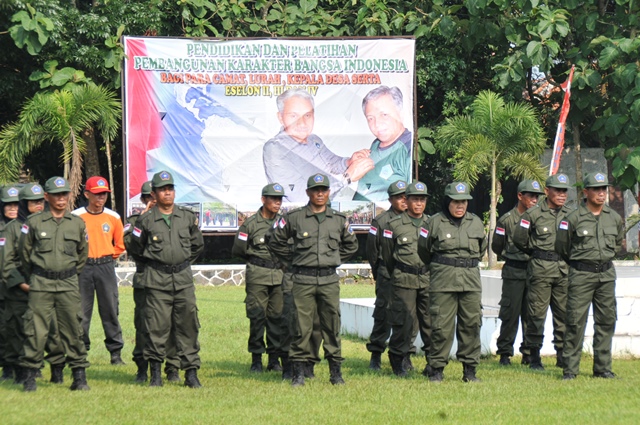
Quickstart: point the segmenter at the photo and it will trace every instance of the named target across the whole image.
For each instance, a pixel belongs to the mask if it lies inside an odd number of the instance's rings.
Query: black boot
[[[315,377],[314,369],[315,365],[316,364],[312,361],[308,361],[305,363],[304,372],[304,377],[310,379],[316,378]]]
[[[282,370],[282,379],[285,380],[291,380],[293,375],[292,372],[292,364],[289,359],[288,354],[282,354],[281,356]]]
[[[250,372],[258,373],[262,373],[263,372],[262,359],[262,355],[260,354],[253,353],[252,356],[252,362],[250,368]]]
[[[138,368],[136,373],[135,382],[139,383],[143,383],[147,381],[148,377],[149,362],[141,358],[136,360],[135,361]]]
[[[15,376],[13,384],[17,384],[20,385],[24,384],[25,378],[26,380],[26,375],[27,369],[21,367],[16,365],[15,367],[14,365],[14,376]]]
[[[165,368],[165,372],[167,379],[168,382],[175,382],[179,383],[181,381],[178,368],[172,365],[166,365]]]
[[[295,387],[305,386],[305,372],[306,366],[305,362],[292,362],[292,370],[293,376],[291,386]]]
[[[69,389],[73,391],[79,390],[86,391],[91,390],[87,383],[85,368],[76,368],[72,370],[73,381]]]
[[[428,377],[431,375],[432,371],[432,367],[428,364],[427,363],[425,367],[423,370],[422,375],[426,377]]]
[[[431,382],[439,383],[443,381],[444,377],[443,372],[444,368],[440,367],[442,368],[430,368],[430,370],[428,374],[429,380]]]
[[[544,366],[542,364],[540,354],[540,349],[538,348],[531,348],[530,352],[531,362],[529,365],[530,369],[537,370],[544,370]]]
[[[407,377],[408,373],[405,367],[404,358],[402,355],[398,355],[390,352],[388,354],[393,373],[397,376],[402,377]]]
[[[36,380],[36,373],[38,369],[34,368],[25,368],[25,379],[23,385],[23,390],[26,392],[31,392],[36,391],[37,387]]]
[[[121,350],[118,350],[111,352],[111,365],[125,365],[125,362],[122,360],[121,355]]]
[[[524,365],[530,365],[531,361],[531,356],[532,355],[523,353],[522,356],[521,364]]]
[[[2,381],[14,379],[14,371],[12,366],[11,365],[7,365],[3,367],[2,375],[0,376],[0,380]]]
[[[371,353],[371,357],[369,367],[370,370],[378,371],[381,370],[381,352],[375,352],[375,351]]]
[[[463,374],[462,381],[465,382],[481,382],[479,381],[481,380],[476,377],[476,367],[471,365],[463,364]]]
[[[282,368],[279,361],[279,357],[277,353],[270,353],[268,356],[268,360],[267,371],[272,371],[281,372]]]
[[[150,382],[149,386],[154,387],[159,387],[163,386],[162,375],[161,370],[162,362],[152,360],[148,363],[150,363],[150,371],[151,375]]]
[[[64,380],[64,376],[63,371],[65,365],[63,362],[62,364],[58,364],[54,365],[53,363],[50,367],[51,369],[51,375],[50,382],[56,384],[62,384]]]
[[[404,368],[407,372],[415,370],[411,360],[411,355],[412,354],[408,353],[403,357],[403,366]]]
[[[563,368],[564,368],[563,351],[563,349],[561,348],[556,350],[556,367]]]
[[[499,364],[502,366],[509,366],[511,365],[510,356],[507,354],[501,354],[500,357]]]
[[[330,377],[330,381],[332,385],[344,385],[345,383],[342,377],[341,370],[341,363],[338,361],[329,358]]]
[[[197,368],[194,368],[186,370],[185,375],[185,380],[184,384],[186,387],[193,388],[201,388],[202,386],[198,378],[197,373]]]
[[[40,368],[38,368],[37,370],[36,368],[35,378],[38,379],[43,378],[42,372]]]

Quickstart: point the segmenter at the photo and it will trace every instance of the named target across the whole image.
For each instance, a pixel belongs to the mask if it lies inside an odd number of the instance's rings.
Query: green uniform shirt
[[[127,218],[124,228],[124,241],[127,251],[131,256],[134,260],[136,264],[136,271],[134,274],[132,281],[132,287],[138,289],[143,289],[144,287],[142,280],[143,273],[137,270],[143,270],[144,266],[144,262],[137,258],[129,252],[129,243],[136,223],[141,214],[133,214]]]
[[[517,248],[530,255],[536,250],[547,251],[553,252],[555,250],[556,234],[559,225],[573,209],[565,205],[556,213],[550,209],[546,201],[541,202],[527,210],[523,215],[513,234],[513,241]],[[566,276],[568,272],[568,266],[563,260],[557,261],[549,261],[535,258],[531,258],[529,264],[528,272],[536,276],[545,276],[551,278]]]
[[[383,278],[390,279],[389,273],[386,267],[380,267],[380,260],[384,261],[382,257],[380,247],[384,230],[388,228],[389,221],[398,216],[392,208],[391,208],[372,220],[366,243],[366,255],[375,279],[377,273],[381,273]]]
[[[7,235],[7,228],[9,224],[3,221],[5,220],[0,219],[0,267],[4,268],[5,258],[6,245]],[[0,301],[5,299],[6,290],[6,286],[4,282],[0,281]]]
[[[232,255],[240,257],[246,260],[252,257],[256,257],[263,260],[272,261],[271,254],[267,248],[266,239],[266,235],[273,226],[274,222],[278,222],[282,216],[276,215],[275,219],[266,219],[262,216],[263,206],[255,214],[250,217],[241,225],[235,238],[232,250]],[[257,265],[247,262],[245,274],[245,279],[248,284],[274,286],[282,284],[283,273],[280,268],[270,268]]]
[[[168,226],[162,214],[157,206],[140,216],[133,227],[127,247],[129,253],[147,264],[142,277],[143,287],[168,291],[185,289],[193,284],[193,276],[190,266],[176,273],[161,271],[148,264],[150,261],[160,263],[164,265],[179,265],[187,261],[193,264],[204,248],[203,236],[197,225],[197,219],[194,213],[185,208],[175,205],[170,219],[171,227]]]
[[[488,243],[482,221],[475,215],[467,212],[457,227],[445,214],[441,212],[430,217],[426,224],[426,233],[422,231],[418,243],[418,253],[420,257],[430,268],[430,292],[450,292],[481,291],[481,281],[478,267],[467,268],[463,267],[457,267],[431,262],[432,257],[436,254],[452,258],[461,258],[481,260],[487,248]]]
[[[32,273],[34,267],[38,267],[46,271],[61,272],[75,267],[79,275],[85,266],[88,254],[88,238],[84,221],[68,212],[59,221],[48,211],[29,216],[21,229],[22,233],[19,244],[19,252],[24,274],[29,277],[30,291],[55,292],[78,290],[78,276],[74,275],[65,279],[52,280]]]
[[[402,263],[409,266],[419,268],[424,267],[425,263],[421,260],[417,252],[418,242],[421,232],[424,234],[424,226],[426,226],[427,216],[423,214],[422,219],[417,223],[407,212],[403,212],[402,214],[391,219],[388,224],[388,229],[384,230],[381,243],[381,254],[387,269],[392,277],[392,282],[394,286],[411,289],[428,288],[429,284],[429,274],[425,273],[415,274],[402,271],[396,267],[397,263]]]
[[[494,253],[506,259],[524,262],[529,261],[529,255],[517,248],[513,242],[513,236],[516,228],[519,224],[522,216],[517,208],[514,208],[498,219],[494,233],[491,246]],[[526,269],[520,269],[505,265],[502,270],[502,279],[513,279],[522,280],[526,279]]]
[[[21,233],[20,231],[22,224],[19,220],[13,220],[6,226],[4,234],[5,241],[2,247],[3,257],[2,276],[7,288],[12,288],[23,283],[28,283],[28,278],[21,273],[22,268],[20,262],[18,247]]]
[[[555,245],[555,249],[566,262],[575,261],[592,264],[602,264],[613,260],[621,248],[624,235],[624,230],[622,220],[619,214],[606,205],[598,217],[591,213],[585,204],[581,204],[578,209],[570,213],[559,225]],[[615,266],[602,273],[595,273],[575,270],[587,279],[597,279],[602,282],[608,282],[616,279]]]
[[[274,256],[286,264],[290,263],[292,267],[322,268],[331,267],[337,267],[352,256],[358,250],[358,242],[349,225],[346,215],[327,207],[325,218],[321,223],[308,205],[292,211],[278,221],[268,242],[268,247]],[[328,284],[337,282],[337,275],[324,276],[320,277],[294,274],[294,282],[305,284]],[[293,238],[293,250],[288,243],[289,238]]]

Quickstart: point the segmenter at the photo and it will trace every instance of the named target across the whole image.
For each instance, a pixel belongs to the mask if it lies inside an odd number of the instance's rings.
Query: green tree
[[[509,172],[513,177],[543,179],[545,174],[545,168],[540,164],[539,157],[543,152],[545,147],[544,131],[538,120],[536,112],[530,105],[506,102],[498,95],[489,91],[483,91],[476,98],[471,107],[471,114],[447,119],[444,125],[439,128],[436,135],[437,147],[453,166],[455,179],[468,182],[473,187],[481,176],[488,174],[491,182],[491,193],[489,233],[491,239],[496,223],[496,214],[498,202],[501,192],[501,182]],[[495,266],[495,255],[489,254],[489,267]]]

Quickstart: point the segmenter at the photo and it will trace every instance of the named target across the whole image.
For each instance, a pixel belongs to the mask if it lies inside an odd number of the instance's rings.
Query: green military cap
[[[307,184],[307,188],[322,187],[330,187],[330,181],[328,177],[326,175],[318,173],[313,175],[308,178]]]
[[[428,196],[427,187],[423,182],[418,181],[414,181],[408,185],[405,194],[408,196]]]
[[[569,181],[568,177],[564,174],[556,174],[547,178],[545,185],[547,187],[551,187],[559,189],[570,189]]]
[[[152,190],[152,182],[150,181],[146,181],[148,182],[143,183],[141,189],[141,195],[150,195]]]
[[[67,180],[58,176],[54,176],[56,177],[52,177],[46,181],[44,189],[46,193],[52,194],[70,192],[71,190],[69,184]]]
[[[452,182],[446,186],[444,191],[444,195],[454,200],[470,200],[474,198],[470,194],[470,187],[468,183],[462,182]]]
[[[20,189],[19,196],[20,200],[39,200],[44,198],[44,190],[39,184],[35,183],[28,183]]]
[[[161,171],[153,175],[152,182],[152,188],[158,188],[170,185],[174,185],[174,180],[171,174],[167,171]]]
[[[13,203],[19,201],[19,189],[14,186],[10,184],[3,187],[0,193],[0,201],[7,203]]]
[[[282,186],[280,184],[276,183],[272,183],[265,186],[262,190],[262,196],[284,197],[284,190]]]
[[[403,194],[405,193],[407,188],[407,184],[405,181],[399,180],[390,185],[388,188],[387,192],[389,196],[392,196],[396,195]]]
[[[524,193],[545,194],[540,184],[537,180],[528,180],[528,179],[520,182],[517,189],[518,193]]]
[[[608,182],[608,177],[604,173],[598,172],[590,173],[586,175],[583,181],[584,183],[584,187],[587,188],[598,187],[611,186]]]

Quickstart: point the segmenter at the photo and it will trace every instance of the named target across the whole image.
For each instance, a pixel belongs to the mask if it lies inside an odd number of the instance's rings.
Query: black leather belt
[[[330,276],[336,273],[336,268],[334,267],[315,268],[311,267],[293,267],[293,274],[297,274],[306,276],[321,277]]]
[[[505,266],[506,266],[518,269],[525,270],[527,269],[528,263],[527,261],[522,261],[509,259],[505,259]]]
[[[571,267],[579,271],[585,271],[595,273],[599,273],[607,271],[613,267],[613,262],[611,261],[605,263],[599,264],[587,263],[576,261],[570,261],[569,264]]]
[[[156,270],[161,271],[165,273],[177,273],[182,271],[186,269],[191,263],[187,260],[182,263],[175,265],[169,265],[165,264],[155,261],[147,261],[146,265]]]
[[[270,260],[263,259],[255,256],[251,256],[250,258],[249,256],[248,262],[254,265],[261,267],[272,269],[278,269],[279,267],[277,264]]]
[[[425,274],[429,271],[428,270],[427,266],[423,266],[419,267],[411,266],[404,263],[398,262],[397,261],[394,267],[403,272],[412,274],[417,275]]]
[[[39,276],[52,280],[62,280],[77,275],[77,270],[75,267],[73,268],[61,271],[54,271],[46,270],[36,266],[33,266],[32,273]]]
[[[146,265],[143,263],[136,262],[136,273],[143,273]]]
[[[532,254],[533,259],[534,258],[539,259],[547,261],[552,261],[556,262],[561,260],[560,256],[555,252],[554,251],[534,250]]]
[[[479,263],[479,259],[465,258],[452,258],[437,254],[432,257],[432,262],[451,266],[455,267],[466,268],[470,268],[477,267]]]
[[[97,258],[88,258],[86,264],[89,265],[98,265],[112,263],[114,260],[112,256],[108,255],[109,256],[105,256]]]

